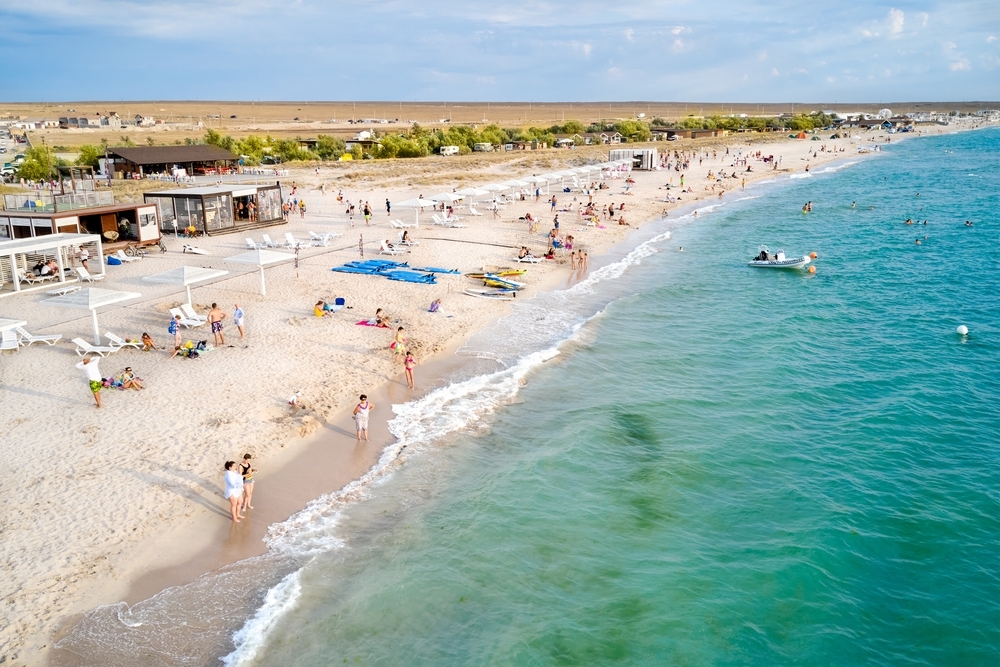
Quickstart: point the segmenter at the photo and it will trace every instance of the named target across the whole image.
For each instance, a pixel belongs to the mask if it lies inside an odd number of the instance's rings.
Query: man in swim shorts
[[[101,408],[101,403],[100,392],[103,387],[103,380],[99,366],[99,359],[87,357],[77,364],[76,368],[83,370],[87,377],[89,382],[89,387],[95,399],[98,408]]]
[[[223,329],[223,320],[227,315],[218,307],[217,303],[213,303],[212,308],[208,315],[208,318],[214,338],[216,348],[225,344]]]

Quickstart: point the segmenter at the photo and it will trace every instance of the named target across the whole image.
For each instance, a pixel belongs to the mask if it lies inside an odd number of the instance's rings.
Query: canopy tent
[[[481,186],[480,189],[491,193],[505,190],[509,189],[509,186],[505,186],[500,184],[492,183]]]
[[[526,181],[517,179],[514,179],[501,183],[502,186],[509,188],[522,188],[530,184]]]
[[[17,327],[22,327],[27,325],[26,321],[12,319],[0,318],[0,332],[14,329]]]
[[[261,295],[266,295],[266,288],[264,272],[264,266],[296,259],[294,254],[259,249],[226,258],[225,261],[229,262],[247,264],[253,265],[258,267],[260,272],[260,279]]]
[[[40,303],[47,305],[89,310],[91,311],[95,346],[101,344],[97,315],[97,308],[140,297],[140,293],[104,289],[91,287],[52,298],[42,300]]]
[[[143,277],[144,281],[155,283],[182,285],[186,288],[188,304],[192,304],[191,285],[227,275],[228,271],[199,267],[183,266],[178,268]]]
[[[489,191],[478,188],[471,187],[459,190],[455,193],[462,195],[466,197],[476,197],[485,195],[489,194]]]
[[[419,212],[424,208],[434,208],[435,202],[421,198],[416,198],[393,204],[399,208],[413,208],[415,211],[415,223],[418,228],[419,226]]]
[[[41,236],[0,241],[0,257],[8,257],[8,268],[12,270],[17,269],[22,272],[28,272],[28,255],[54,256],[59,269],[56,275],[60,283],[66,282],[66,271],[69,254],[73,247],[93,244],[96,248],[90,248],[91,257],[95,260],[103,259],[102,241],[100,235],[65,233],[47,234]],[[15,277],[6,275],[4,269],[0,265],[0,283],[10,279],[15,292],[24,289]],[[103,276],[105,269],[103,261],[92,261],[91,265],[96,276]]]

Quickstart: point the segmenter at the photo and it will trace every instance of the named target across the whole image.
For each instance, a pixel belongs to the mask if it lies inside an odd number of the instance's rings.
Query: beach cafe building
[[[231,152],[215,145],[184,145],[120,148],[108,149],[111,170],[116,178],[141,178],[147,174],[198,175],[214,175],[231,173],[237,169],[240,157]]]
[[[284,223],[282,215],[282,199],[280,183],[265,185],[221,185],[144,193],[145,202],[156,206],[162,230],[170,232],[181,231],[193,225],[199,234],[213,235]]]
[[[97,191],[56,194],[43,191],[4,195],[4,210],[0,210],[0,242],[18,239],[34,238],[63,233],[105,234],[111,232],[117,233],[117,240],[134,242],[143,245],[157,242],[160,237],[156,208],[147,204],[115,204],[111,191]]]

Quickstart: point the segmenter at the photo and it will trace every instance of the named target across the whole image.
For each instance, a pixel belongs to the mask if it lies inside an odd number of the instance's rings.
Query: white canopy
[[[250,264],[259,267],[260,275],[261,295],[266,295],[266,289],[264,273],[264,266],[291,260],[295,259],[295,254],[258,249],[227,258],[224,261],[237,263]]]
[[[544,176],[531,176],[523,179],[526,183],[533,184],[537,184],[546,183],[550,180]]]
[[[42,300],[40,303],[47,305],[90,310],[92,315],[94,338],[94,345],[101,344],[96,308],[101,307],[140,297],[140,293],[103,289],[90,287],[59,296]]]
[[[457,193],[441,193],[430,197],[431,200],[438,203],[443,202],[452,202],[457,201],[463,199],[465,195],[460,194],[456,192]]]
[[[479,188],[488,192],[495,192],[509,189],[510,186],[506,186],[499,184],[493,183],[488,184],[484,185]]]
[[[183,266],[178,268],[144,277],[144,281],[155,283],[183,285],[186,289],[188,303],[192,304],[192,299],[190,285],[214,279],[226,275],[228,271],[188,266]]]
[[[516,179],[512,179],[501,184],[503,186],[510,188],[517,188],[524,187],[530,184],[526,181]]]
[[[17,327],[22,327],[27,325],[26,321],[12,319],[0,318],[0,331],[7,331],[13,329]]]
[[[472,187],[474,188],[467,188],[457,191],[457,195],[458,194],[469,197],[476,197],[485,195],[489,194],[489,191]]]
[[[435,208],[435,202],[421,198],[416,198],[393,204],[397,207],[408,208],[413,208],[415,212],[415,223],[418,228],[419,226],[419,212],[424,208]]]

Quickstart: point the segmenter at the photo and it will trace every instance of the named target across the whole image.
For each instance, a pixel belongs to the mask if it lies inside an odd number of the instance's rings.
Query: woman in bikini
[[[411,353],[407,352],[405,358],[404,362],[405,374],[408,388],[415,389],[415,386],[413,374],[413,369],[415,365],[415,360]]]
[[[243,478],[243,488],[242,513],[245,513],[247,509],[253,509],[251,503],[254,484],[253,474],[257,471],[252,466],[251,461],[252,457],[250,453],[246,453],[243,458],[242,462],[239,466],[239,471]]]

